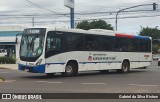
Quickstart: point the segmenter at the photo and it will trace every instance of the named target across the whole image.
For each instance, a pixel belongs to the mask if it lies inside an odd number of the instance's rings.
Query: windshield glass
[[[43,51],[45,35],[44,29],[42,33],[42,31],[38,29],[39,30],[35,29],[28,29],[26,30],[25,30],[21,40],[20,51],[20,56],[21,60],[26,61],[35,61],[42,55]]]
[[[42,36],[40,35],[25,35],[22,37],[21,48],[20,55],[23,57],[37,57],[41,55],[43,51],[43,43],[44,41]]]

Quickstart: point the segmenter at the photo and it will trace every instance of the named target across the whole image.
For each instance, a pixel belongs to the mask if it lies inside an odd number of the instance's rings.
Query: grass
[[[5,79],[1,77],[0,76],[0,81],[5,81]]]

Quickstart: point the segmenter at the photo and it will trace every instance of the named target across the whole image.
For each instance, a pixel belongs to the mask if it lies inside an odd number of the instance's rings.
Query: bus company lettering
[[[92,56],[89,56],[88,59],[90,61],[92,61]]]
[[[93,61],[101,60],[105,61],[108,60],[116,60],[116,57],[108,57],[107,54],[92,54],[94,55],[90,54],[89,55],[88,60],[90,61],[95,60]]]
[[[115,57],[93,57],[93,60],[115,60],[117,58]]]
[[[145,59],[148,59],[150,56],[151,55],[144,55]]]

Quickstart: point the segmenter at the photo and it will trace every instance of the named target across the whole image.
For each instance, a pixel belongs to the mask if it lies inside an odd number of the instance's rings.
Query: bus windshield
[[[33,34],[29,33],[31,34],[24,33],[22,37],[20,49],[20,55],[21,59],[26,60],[24,61],[29,61],[33,60],[35,61],[39,57],[41,56],[43,52],[44,40],[44,34]]]

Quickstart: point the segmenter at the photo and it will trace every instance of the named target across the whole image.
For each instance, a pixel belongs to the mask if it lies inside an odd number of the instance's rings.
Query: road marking
[[[107,85],[104,83],[82,83],[80,84],[87,85]]]
[[[35,81],[41,83],[46,83],[57,84],[61,84],[63,82],[56,82],[44,81]]]
[[[37,81],[35,82],[39,82],[42,83],[47,81]]]
[[[22,71],[18,71],[18,73],[27,73],[29,72]]]
[[[135,86],[142,86],[146,87],[144,86],[149,87],[156,87],[160,85],[147,85],[135,84],[130,84],[128,85]]]
[[[48,83],[59,84],[63,83],[61,82],[46,82]]]

